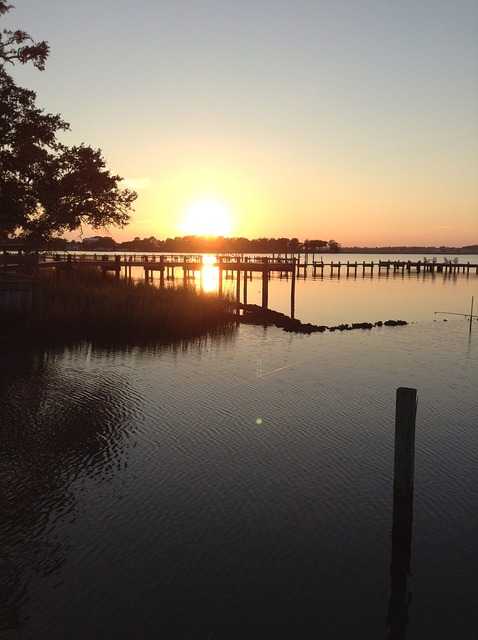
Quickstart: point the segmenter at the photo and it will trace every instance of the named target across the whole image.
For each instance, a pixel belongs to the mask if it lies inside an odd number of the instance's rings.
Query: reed
[[[222,301],[217,295],[199,292],[192,288],[178,287],[169,287],[161,290],[153,286],[115,278],[91,269],[83,269],[64,274],[59,278],[52,274],[41,275],[42,303],[36,314],[33,330],[36,337],[54,341],[83,340],[118,342],[168,341],[198,336],[207,332],[218,332],[231,324],[230,303],[227,299]]]

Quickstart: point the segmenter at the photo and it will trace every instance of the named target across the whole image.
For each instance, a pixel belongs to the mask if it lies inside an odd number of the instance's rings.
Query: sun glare
[[[219,202],[212,200],[203,200],[192,205],[187,211],[181,224],[181,228],[185,234],[189,235],[208,236],[228,236],[231,230],[232,224],[231,214],[228,208]]]

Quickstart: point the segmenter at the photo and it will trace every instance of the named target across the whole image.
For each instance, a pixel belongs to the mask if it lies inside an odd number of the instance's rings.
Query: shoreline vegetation
[[[289,332],[308,334],[316,332],[367,329],[379,326],[395,326],[408,324],[401,320],[389,320],[384,322],[344,324],[333,327],[312,325],[273,310],[250,304],[240,304],[241,316],[234,300],[229,297],[221,298],[215,293],[198,292],[194,287],[175,286],[162,289],[144,283],[117,279],[110,275],[104,277],[98,270],[81,269],[59,277],[52,273],[42,274],[39,281],[32,312],[26,315],[20,312],[3,314],[2,323],[6,330],[3,334],[3,340],[27,339],[36,344],[67,344],[85,342],[104,345],[163,344],[195,339],[208,335],[222,335],[231,331],[240,323],[277,327]]]
[[[42,274],[39,281],[32,312],[27,320],[21,312],[11,314],[5,319],[10,333],[28,335],[33,342],[50,344],[84,342],[107,344],[123,344],[168,343],[195,338],[208,334],[222,333],[232,324],[231,301],[226,298],[221,300],[217,295],[199,292],[192,288],[172,287],[161,290],[145,283],[120,280],[108,275],[104,278],[98,270],[81,269],[59,278],[54,274]]]

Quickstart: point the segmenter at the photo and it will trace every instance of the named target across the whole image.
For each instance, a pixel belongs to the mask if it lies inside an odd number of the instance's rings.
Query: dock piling
[[[294,318],[295,314],[295,296],[296,278],[295,261],[295,257],[293,260],[292,278],[291,285],[291,318]]]
[[[240,300],[241,280],[241,272],[238,267],[236,274],[236,301],[238,309],[239,309],[240,305]],[[239,257],[237,260],[239,264]]]
[[[268,287],[269,273],[268,258],[264,258],[264,261],[262,275],[262,307],[267,310],[268,307]]]
[[[412,388],[401,387],[397,389],[396,398],[395,431],[394,476],[394,488],[393,486],[394,499],[401,501],[411,499],[413,494],[414,474],[415,440],[415,424],[417,405],[417,390]]]

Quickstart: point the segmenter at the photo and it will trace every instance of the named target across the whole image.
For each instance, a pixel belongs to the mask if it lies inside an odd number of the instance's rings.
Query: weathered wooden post
[[[401,387],[397,389],[396,398],[395,433],[394,476],[394,485],[393,490],[394,500],[404,501],[412,499],[413,495],[414,473],[415,441],[415,424],[417,404],[417,390],[412,388]]]
[[[244,271],[243,294],[243,305],[247,305],[248,284],[248,272]]]

